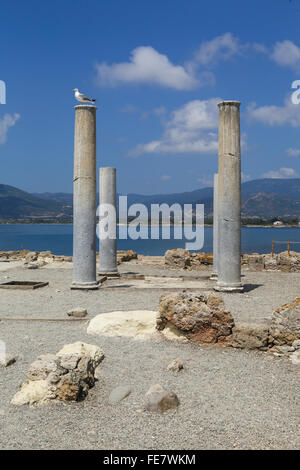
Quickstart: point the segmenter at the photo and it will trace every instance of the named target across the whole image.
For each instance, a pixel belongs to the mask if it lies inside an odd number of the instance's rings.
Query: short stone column
[[[243,291],[243,287],[241,283],[241,162],[240,139],[240,102],[234,101],[224,101],[218,104],[219,110],[219,160],[218,183],[218,258],[218,280],[214,290],[228,292],[239,292]]]
[[[218,268],[217,264],[218,256],[218,174],[214,174],[214,179],[213,202],[213,271],[210,277],[211,280],[216,280],[218,277]]]
[[[73,226],[73,282],[70,289],[98,289],[99,284],[96,278],[96,111],[97,107],[90,105],[79,105],[75,107],[75,129],[74,152]]]
[[[104,238],[101,234],[101,229],[99,233],[100,238],[99,243],[99,261],[98,274],[109,277],[119,277],[117,262],[116,224],[116,168],[106,167],[100,168],[99,177],[99,187],[100,211],[102,215],[107,214],[109,226]]]

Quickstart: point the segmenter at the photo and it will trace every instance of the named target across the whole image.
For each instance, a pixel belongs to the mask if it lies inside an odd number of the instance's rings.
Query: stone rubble
[[[118,265],[122,263],[123,262],[127,262],[132,260],[133,259],[137,259],[138,257],[137,253],[132,250],[128,250],[126,251],[117,251],[117,263]]]
[[[300,340],[300,297],[297,297],[294,301],[289,304],[285,304],[274,311],[271,319],[270,330],[271,341],[276,345],[292,345],[295,340]]]
[[[171,293],[161,294],[159,302],[159,312],[156,327],[158,330],[162,330],[170,323],[183,332],[189,340],[199,343],[210,343],[223,342],[228,335],[230,335],[234,326],[234,320],[229,311],[226,311],[223,299],[219,294],[214,293],[202,294],[186,293]]]
[[[278,254],[260,254],[256,253],[252,254],[244,254],[241,259],[241,265],[245,268],[251,271],[277,271],[296,272],[300,271],[300,253],[292,251],[289,252],[285,251]],[[213,254],[200,252],[191,252],[181,248],[166,251],[165,256],[165,266],[172,269],[202,270],[213,264]]]
[[[226,342],[226,346],[230,346],[235,348],[250,349],[254,349],[267,350],[269,343],[269,330],[268,326],[261,325],[257,324],[252,324],[244,323],[240,322],[233,327],[231,335],[227,337]]]
[[[72,256],[58,255],[51,253],[51,251],[46,251],[40,252],[23,249],[24,250],[6,251],[0,251],[0,261],[11,261],[24,260],[24,267],[34,266],[29,269],[37,269],[35,266],[40,267],[44,266],[49,263],[58,262],[72,262]],[[125,251],[117,251],[117,263],[120,264],[123,262],[127,262],[138,258],[137,253],[132,250]]]
[[[300,296],[290,304],[286,304],[274,311],[267,324],[262,324],[235,322],[230,312],[226,311],[222,297],[216,293],[207,293],[199,294],[183,292],[179,293],[166,293],[160,296],[159,305],[159,310],[156,321],[156,329],[162,331],[167,327],[172,326],[189,340],[198,343],[218,343],[223,346],[251,350],[269,351],[277,355],[289,355],[296,350],[300,350]]]
[[[168,250],[165,254],[165,266],[172,269],[200,269],[204,268],[208,265],[213,265],[213,254],[206,254],[202,252],[195,253],[191,253],[187,250],[179,248],[178,249]]]
[[[248,254],[243,255],[242,260],[242,264],[247,268],[252,271],[264,271],[262,270],[272,271],[276,270],[288,272],[295,272],[300,271],[300,253],[292,251],[289,252],[285,251],[278,254],[271,255],[271,253],[262,255],[256,254],[246,255]]]
[[[43,403],[53,400],[62,401],[78,401],[84,399],[87,395],[90,388],[94,386],[95,380],[95,370],[100,363],[104,358],[104,354],[99,347],[81,342],[66,345],[56,354],[47,354],[39,356],[30,366],[28,372],[26,382],[23,383],[20,390],[16,393],[11,402],[13,405],[22,405],[26,404]]]

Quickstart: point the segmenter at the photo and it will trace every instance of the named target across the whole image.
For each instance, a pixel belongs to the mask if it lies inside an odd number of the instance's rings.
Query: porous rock
[[[226,338],[226,345],[231,346],[235,348],[267,350],[268,346],[269,334],[269,330],[268,326],[257,324],[253,324],[245,323],[239,322],[241,323],[236,324],[232,330],[232,334]]]
[[[214,293],[203,294],[185,293],[167,293],[160,296],[159,307],[159,314],[157,318],[157,329],[162,330],[170,323],[185,334],[189,340],[199,343],[215,343],[219,341],[223,341],[225,337],[230,335],[234,324],[234,320],[230,313],[226,311],[222,297],[218,294]]]
[[[95,370],[105,356],[99,347],[80,342],[76,343],[66,345],[55,355],[53,354],[41,355],[30,365],[27,377],[27,381],[23,383],[20,390],[15,395],[12,400],[13,404],[18,405],[38,403],[46,402],[51,400],[66,401],[77,401],[81,400],[88,394],[88,390],[95,384]]]
[[[30,252],[25,255],[25,264],[35,261],[38,259],[38,252],[34,251]]]
[[[179,249],[168,250],[165,254],[165,265],[171,268],[184,269],[190,267],[191,263],[191,259],[188,250],[183,249],[181,248],[177,248]]]
[[[263,257],[257,254],[252,254],[254,255],[248,255],[248,265],[249,269],[256,271],[262,271],[264,268]]]
[[[292,345],[295,340],[300,340],[300,297],[297,297],[294,301],[289,304],[284,304],[282,307],[278,308],[273,312],[271,320],[270,331],[271,339],[274,345],[283,345],[285,344]]]
[[[264,266],[265,270],[272,271],[277,270],[277,261],[275,256],[272,256],[272,254],[268,254],[264,256]]]

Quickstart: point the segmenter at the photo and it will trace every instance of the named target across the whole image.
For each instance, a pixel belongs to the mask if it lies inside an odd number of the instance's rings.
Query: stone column
[[[219,157],[218,190],[218,280],[214,290],[228,292],[239,292],[243,291],[243,287],[241,283],[241,163],[240,140],[240,102],[234,101],[224,101],[218,104],[219,110]]]
[[[96,278],[96,111],[97,107],[90,105],[79,105],[75,107],[75,129],[74,152],[73,226],[73,282],[70,289],[98,289],[99,284]]]
[[[217,280],[218,276],[218,269],[217,265],[218,257],[218,174],[214,174],[214,181],[213,204],[213,271],[210,277],[211,280]]]
[[[109,216],[109,225],[110,223],[109,232],[113,238],[109,238],[101,239],[101,232],[100,230],[99,253],[99,261],[98,274],[109,277],[119,277],[117,262],[116,228],[116,168],[106,167],[100,168],[99,177],[99,191],[100,207],[103,206],[103,212],[106,211],[105,205],[108,205],[108,210],[112,210]]]

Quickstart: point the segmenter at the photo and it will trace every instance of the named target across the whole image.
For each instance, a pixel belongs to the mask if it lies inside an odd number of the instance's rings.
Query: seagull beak
[[[76,89],[71,90],[74,92],[75,90]]]

